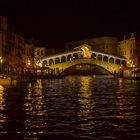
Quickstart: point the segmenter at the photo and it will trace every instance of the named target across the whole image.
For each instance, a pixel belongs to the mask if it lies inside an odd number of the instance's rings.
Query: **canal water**
[[[140,81],[126,80],[119,78],[115,78],[108,76],[68,76],[63,78],[57,79],[52,79],[38,80],[37,83],[32,83],[16,85],[12,87],[6,87],[0,86],[0,140],[5,139],[13,140],[32,139],[61,139],[59,140],[67,139],[76,140],[74,139],[105,140],[111,139],[116,140],[140,140]]]

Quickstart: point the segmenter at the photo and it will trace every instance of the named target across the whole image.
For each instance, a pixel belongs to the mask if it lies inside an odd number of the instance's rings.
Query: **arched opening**
[[[98,54],[100,55],[97,56],[98,60],[102,61],[102,55]]]
[[[126,60],[122,60],[121,63],[123,66],[126,66]]]
[[[116,59],[115,64],[120,65],[120,60],[118,59]]]
[[[47,67],[48,65],[47,61],[45,59],[42,64],[43,67]]]
[[[50,59],[49,62],[49,66],[54,65],[54,63],[53,59]]]
[[[73,60],[78,59],[78,55],[79,54],[75,53],[73,55]]]
[[[97,65],[82,63],[78,64],[77,64],[69,67],[63,71],[65,75],[110,75],[111,73],[107,70],[102,67],[101,67]]]
[[[55,64],[61,63],[60,62],[60,60],[57,56],[55,59]]]
[[[114,58],[112,57],[109,59],[109,63],[114,63]]]
[[[72,61],[72,55],[68,55],[67,57],[67,61]]]
[[[63,56],[61,58],[61,63],[62,63],[66,62],[66,58],[67,57]]]
[[[92,59],[96,60],[96,54],[94,53],[92,53],[91,56]]]
[[[108,57],[106,56],[104,56],[103,60],[104,62],[108,62]]]

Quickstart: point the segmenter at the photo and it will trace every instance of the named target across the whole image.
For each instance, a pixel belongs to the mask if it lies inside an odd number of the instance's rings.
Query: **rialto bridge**
[[[126,60],[125,58],[112,55],[104,53],[94,51],[89,49],[87,45],[82,45],[82,46],[80,49],[71,51],[72,52],[66,52],[59,54],[54,55],[49,57],[45,57],[41,59],[39,65],[42,67],[47,67],[50,69],[46,72],[48,73],[59,74],[63,72],[67,69],[71,67],[76,65],[83,64],[95,65],[106,70],[112,74],[117,73],[121,72],[119,71],[126,67]]]

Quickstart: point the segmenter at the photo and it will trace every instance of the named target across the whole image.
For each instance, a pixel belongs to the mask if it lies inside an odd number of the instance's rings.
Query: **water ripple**
[[[112,139],[117,140],[128,139],[135,139],[137,140],[140,136],[140,125],[139,127],[140,119],[140,101],[139,103],[140,97],[139,93],[140,87],[140,81],[133,81],[125,80],[120,78],[118,79],[107,77],[102,76],[98,77],[86,76],[70,76],[60,79],[54,79],[38,80],[38,83],[34,84],[30,84],[20,85],[16,87],[12,87],[5,90],[0,91],[0,131],[1,129],[0,138],[3,139],[60,139],[67,139],[68,137],[72,139],[92,139],[97,140]]]

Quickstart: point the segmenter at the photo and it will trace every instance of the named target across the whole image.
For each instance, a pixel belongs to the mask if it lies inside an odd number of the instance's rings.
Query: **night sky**
[[[112,36],[120,38],[118,39],[123,39],[124,34],[128,36],[133,32],[140,36],[140,11],[139,4],[134,1],[114,0],[67,0],[63,1],[59,0],[0,0],[0,14],[8,17],[8,23],[12,26],[13,30],[22,36],[28,39],[33,38],[39,44],[44,47],[51,48],[64,48],[65,42],[74,41],[91,38],[105,36]]]

